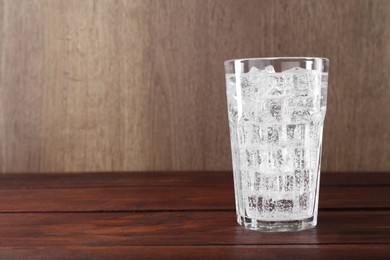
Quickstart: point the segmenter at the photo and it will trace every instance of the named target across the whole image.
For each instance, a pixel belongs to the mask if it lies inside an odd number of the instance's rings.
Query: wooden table
[[[308,259],[318,258],[353,259],[359,258],[374,259],[390,259],[390,173],[322,173],[320,199],[319,222],[317,228],[294,233],[263,233],[246,230],[236,224],[233,193],[232,174],[228,172],[146,172],[138,173],[35,174],[0,174],[0,259],[64,258],[69,259],[101,259],[261,259],[265,258]]]

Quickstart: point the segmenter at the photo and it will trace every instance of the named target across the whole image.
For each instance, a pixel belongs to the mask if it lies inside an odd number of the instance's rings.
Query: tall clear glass
[[[315,227],[317,223],[322,139],[323,126],[326,110],[328,71],[329,59],[310,57],[277,57],[273,58],[256,58],[229,60],[225,62],[226,84],[231,145],[233,164],[236,207],[238,223],[249,229],[264,231],[296,231]]]

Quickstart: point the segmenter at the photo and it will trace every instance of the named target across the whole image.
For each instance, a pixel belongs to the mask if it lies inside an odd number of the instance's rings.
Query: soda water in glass
[[[229,60],[225,62],[227,100],[234,177],[235,197],[238,223],[249,229],[264,231],[296,231],[316,227],[317,221],[323,124],[326,111],[328,71],[328,59],[311,57],[282,57],[278,58],[256,58]]]

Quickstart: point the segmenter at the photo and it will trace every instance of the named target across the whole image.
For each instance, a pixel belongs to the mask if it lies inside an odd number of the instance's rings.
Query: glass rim
[[[225,65],[230,63],[239,62],[252,61],[256,60],[260,61],[264,61],[283,60],[287,60],[285,61],[292,60],[319,60],[323,63],[328,63],[329,61],[329,59],[324,57],[257,57],[253,58],[243,58],[231,59],[224,61],[224,63]]]

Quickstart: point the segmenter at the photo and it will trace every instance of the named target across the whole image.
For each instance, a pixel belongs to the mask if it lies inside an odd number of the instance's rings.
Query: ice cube
[[[248,207],[249,205],[248,209],[252,210],[256,209],[256,203],[257,205],[256,200],[257,200],[255,196],[256,195],[251,195],[253,196],[249,196],[248,199],[248,205],[249,203]]]
[[[262,73],[262,70],[261,70],[256,67],[251,67],[251,68],[248,72],[248,74],[257,74]]]
[[[257,112],[257,109],[256,102],[251,100],[249,95],[248,98],[242,102],[242,118],[246,121],[255,120]]]
[[[296,169],[304,169],[305,167],[305,150],[302,148],[295,148],[294,165]]]
[[[259,69],[256,67],[252,67],[248,72],[248,74],[252,74],[267,73],[275,73],[275,70],[273,66],[271,65],[269,65],[263,68],[264,69]]]
[[[279,140],[279,134],[280,130],[279,128],[281,127],[268,127],[268,142],[271,143],[277,143]]]
[[[271,65],[266,66],[263,70],[264,72],[269,73],[275,73],[275,70],[273,66]]]
[[[263,197],[261,196],[259,197],[258,198],[257,209],[260,213],[264,211],[263,204]]]
[[[261,130],[259,125],[253,124],[252,138],[251,141],[253,143],[260,143],[261,139],[260,134],[261,134]]]
[[[264,206],[263,206],[266,211],[271,212],[275,210],[276,204],[275,206],[275,201],[272,200],[272,198],[270,199],[265,200],[265,202],[263,202]]]
[[[272,154],[272,157],[274,164],[273,166],[277,168],[280,168],[283,164],[284,160],[283,158],[283,154],[282,150],[278,149],[280,150],[278,150]]]
[[[286,175],[285,178],[285,183],[284,188],[286,192],[294,190],[293,189],[293,184],[294,176],[290,175]]]
[[[261,183],[261,174],[257,172],[255,172],[254,189],[258,191],[259,189],[260,191]]]
[[[282,200],[278,200],[276,204],[277,210],[281,212],[292,212],[294,203],[292,199],[280,199]]]
[[[279,121],[280,119],[281,121],[282,111],[282,100],[280,99],[269,99],[269,110],[272,117]]]
[[[304,193],[301,195],[299,195],[299,204],[300,210],[307,210],[309,206],[310,200],[310,193]]]
[[[312,108],[308,107],[297,107],[288,112],[292,113],[290,115],[291,122],[306,122],[311,121],[314,115],[314,111]]]
[[[246,73],[241,74],[241,89],[243,98],[247,99],[256,100],[263,96],[270,91],[272,96],[278,96],[283,93],[278,89],[273,89],[277,83],[277,79],[272,77],[271,77],[269,73],[275,73],[274,68],[270,65],[262,69],[255,67],[251,67],[249,71]]]
[[[243,99],[251,100],[255,100],[259,92],[259,87],[261,86],[260,81],[260,73],[255,71],[256,70],[251,70],[250,72],[241,75],[241,92]]]
[[[296,139],[297,140],[304,140],[305,132],[305,124],[288,124],[290,125],[286,125],[287,134],[287,138],[290,140]]]

